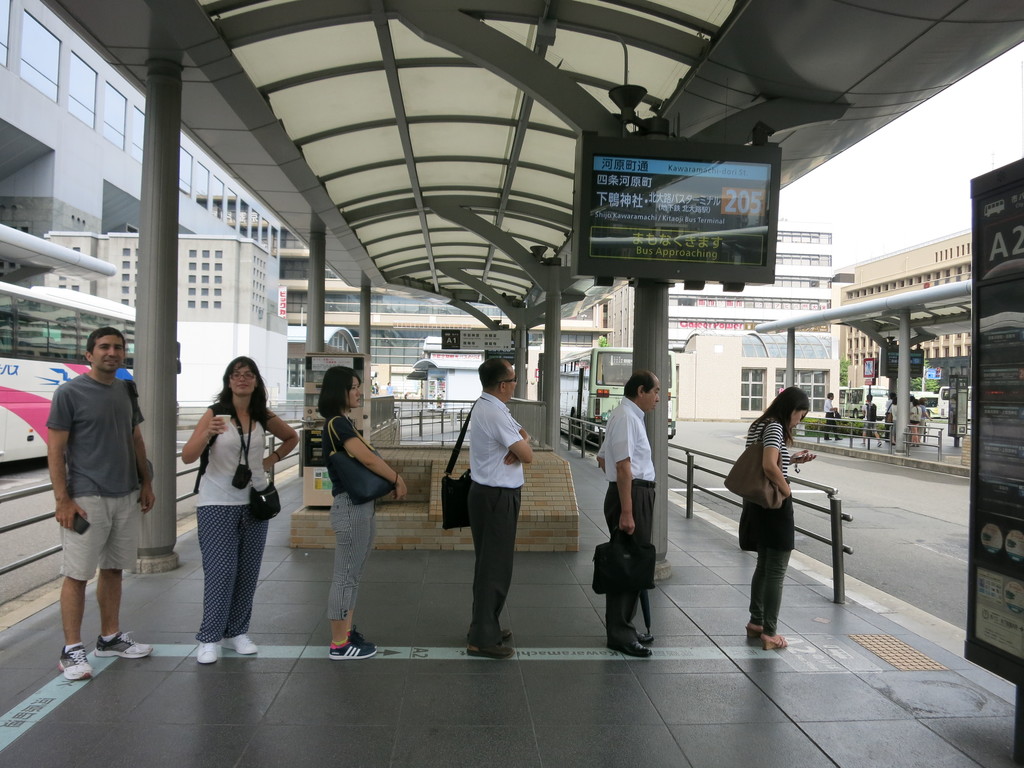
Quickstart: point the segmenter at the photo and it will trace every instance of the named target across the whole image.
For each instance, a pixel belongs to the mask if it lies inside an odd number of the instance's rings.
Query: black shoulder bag
[[[472,407],[462,426],[460,434],[451,454],[444,476],[441,480],[442,528],[446,530],[464,527],[470,525],[468,503],[468,496],[472,481],[470,470],[466,470],[458,479],[451,477],[463,444],[472,412]]]

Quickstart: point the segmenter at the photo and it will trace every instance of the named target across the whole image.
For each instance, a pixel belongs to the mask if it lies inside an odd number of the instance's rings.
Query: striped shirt
[[[790,455],[788,446],[784,443],[784,431],[782,426],[778,421],[770,421],[752,424],[748,432],[745,445],[749,446],[760,441],[766,447],[775,447],[780,453],[782,474],[788,478],[788,471],[790,464]]]

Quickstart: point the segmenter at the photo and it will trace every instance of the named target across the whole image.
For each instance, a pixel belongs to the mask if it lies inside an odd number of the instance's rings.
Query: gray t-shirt
[[[47,424],[47,428],[69,432],[66,454],[68,493],[72,498],[93,495],[116,497],[127,495],[140,488],[133,439],[134,427],[144,420],[124,380],[115,379],[109,386],[83,374],[63,384],[55,391]]]

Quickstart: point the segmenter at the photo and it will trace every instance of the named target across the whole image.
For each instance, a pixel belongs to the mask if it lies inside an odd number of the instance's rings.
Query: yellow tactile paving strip
[[[901,671],[946,670],[946,667],[931,659],[895,637],[883,634],[855,634],[848,636],[853,640],[892,666]]]

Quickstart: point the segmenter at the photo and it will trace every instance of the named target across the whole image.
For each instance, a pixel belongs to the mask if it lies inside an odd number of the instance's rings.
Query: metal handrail
[[[62,545],[54,545],[16,561],[0,566],[0,576],[16,570],[61,551]],[[52,483],[44,483],[0,493],[0,504],[52,491]],[[53,519],[55,511],[50,511],[35,516],[0,526],[0,535],[24,528],[28,526]],[[190,466],[176,472],[175,478],[198,472],[198,465]],[[268,433],[267,440],[268,453],[273,452],[276,442],[276,438]],[[176,505],[196,494],[194,490],[176,497],[175,501]],[[175,454],[176,459],[181,457],[181,450]],[[273,468],[270,473],[273,478]]]
[[[842,523],[852,521],[852,516],[842,511],[842,501],[837,488],[797,478],[790,478],[790,484],[823,492],[828,496],[829,505],[825,506],[793,497],[794,506],[798,506],[814,512],[819,512],[829,517],[831,529],[828,537],[798,526],[795,531],[832,548],[833,602],[840,604],[845,603],[845,576],[844,555],[853,554],[853,549],[843,543]],[[718,478],[724,479],[735,462],[735,458],[729,458],[686,447],[669,444],[669,477],[686,485],[686,518],[693,518],[694,491],[699,491],[738,508],[742,508],[742,501],[729,492],[724,493],[696,483],[694,479],[695,471],[699,470]],[[711,460],[729,466],[723,471],[696,462],[697,457]],[[673,473],[673,464],[685,466],[685,477]],[[673,456],[672,451],[684,452],[685,459]]]
[[[894,425],[881,422],[865,422],[861,419],[838,418],[829,423],[835,427],[833,432],[826,432],[825,421],[801,422],[796,429],[794,434],[804,440],[820,443],[830,433],[840,442],[848,442],[851,450],[859,450],[856,440],[874,439],[866,436],[870,424],[874,425],[872,431],[878,431],[889,455],[895,454],[896,449],[892,441],[888,439]],[[909,456],[911,447],[929,447],[937,449],[937,460],[941,462],[943,458],[943,450],[942,439],[945,431],[943,427],[926,424],[908,424],[903,431],[900,451]],[[915,425],[922,440],[918,443],[912,443]]]

